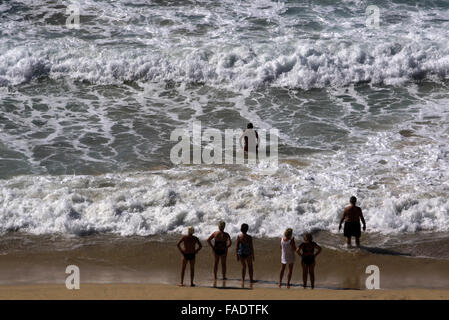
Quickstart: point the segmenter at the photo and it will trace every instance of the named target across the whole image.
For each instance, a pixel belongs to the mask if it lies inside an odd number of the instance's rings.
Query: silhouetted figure
[[[258,153],[259,139],[259,137],[257,131],[253,129],[253,125],[252,123],[248,123],[247,128],[242,134],[239,139],[240,146],[244,149],[245,154],[249,152],[256,153],[256,157]],[[244,137],[244,146],[242,146],[242,140]]]
[[[191,287],[195,286],[194,283],[194,277],[195,257],[197,253],[201,250],[202,246],[198,238],[194,236],[193,237],[194,229],[191,225],[188,229],[188,235],[185,235],[178,241],[177,246],[182,255],[181,281],[178,286],[183,286],[185,270],[188,261],[190,264],[190,269]],[[195,247],[198,243],[198,248]]]
[[[221,260],[223,280],[226,280],[226,261],[228,249],[232,244],[231,238],[228,233],[224,232],[225,225],[226,225],[224,221],[220,221],[218,224],[219,230],[213,233],[207,240],[208,244],[210,245],[213,250],[214,258],[213,273],[214,271],[214,286],[216,286],[218,266],[219,260]],[[211,241],[214,240],[214,243]]]
[[[345,208],[339,226],[339,230],[341,229],[343,221],[345,222],[344,227],[344,235],[347,239],[347,246],[351,248],[351,237],[355,237],[356,241],[356,246],[360,248],[360,243],[361,229],[360,220],[363,224],[363,231],[367,230],[366,229],[366,224],[360,207],[356,206],[356,202],[357,200],[355,196],[350,197],[350,205]]]
[[[242,283],[241,285],[244,289],[244,284],[246,272],[246,266],[248,266],[249,275],[250,279],[251,288],[254,281],[253,278],[253,261],[255,260],[253,242],[252,237],[247,234],[248,228],[249,228],[247,224],[241,224],[241,234],[237,237],[236,244],[236,254],[237,260],[241,262],[242,266]]]
[[[315,277],[314,271],[315,263],[315,258],[321,251],[321,247],[313,241],[312,234],[306,233],[304,236],[304,242],[298,247],[297,252],[302,258],[303,280],[303,285],[305,290],[307,283],[308,274],[310,274],[311,289],[314,289]],[[315,249],[318,251],[315,253]]]

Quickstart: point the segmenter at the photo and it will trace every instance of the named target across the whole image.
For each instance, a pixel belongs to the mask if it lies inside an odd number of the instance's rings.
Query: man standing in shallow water
[[[356,245],[358,249],[360,246],[361,227],[360,222],[361,220],[363,224],[363,231],[367,230],[366,229],[366,224],[360,207],[356,206],[356,202],[357,200],[355,196],[350,197],[350,205],[345,208],[344,212],[339,224],[339,230],[341,230],[342,225],[343,221],[345,222],[344,229],[344,235],[347,239],[347,246],[351,248],[351,237],[354,236],[356,240]]]

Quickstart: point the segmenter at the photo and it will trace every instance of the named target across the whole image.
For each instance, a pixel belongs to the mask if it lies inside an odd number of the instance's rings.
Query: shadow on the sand
[[[316,286],[315,288],[323,289],[336,290],[361,290],[360,288],[356,288],[342,287],[323,286]]]
[[[224,290],[228,289],[237,290],[235,289],[240,290],[252,290],[252,288],[247,287],[243,288],[236,286],[227,286],[223,287],[219,286],[215,287],[212,286],[211,288]]]
[[[315,286],[315,289],[319,289],[340,290],[362,290],[359,288],[349,287],[327,286]],[[254,280],[253,286],[254,285],[267,285],[273,286],[277,289],[278,282],[277,281],[263,280]],[[227,286],[226,283],[222,286],[211,286],[211,288],[220,289],[231,289],[250,290],[254,288],[249,287],[249,283],[248,282],[248,287],[243,288],[236,286]],[[297,283],[295,284],[291,284],[290,287],[293,288],[303,288],[302,284]],[[237,279],[229,278],[225,281],[240,281],[240,279]],[[285,289],[287,286],[287,284],[283,282],[282,285],[282,289]],[[306,289],[310,289],[310,286],[307,286]],[[260,288],[262,287],[257,287]]]
[[[315,286],[315,289],[321,289],[340,290],[360,290],[359,288],[345,287],[341,287],[323,286]],[[269,285],[273,285],[277,286],[278,282],[277,281],[257,280],[256,279],[256,283],[261,284]],[[296,284],[292,284],[289,286],[296,288],[304,288],[303,284],[298,284],[300,283]],[[286,283],[282,283],[282,288],[284,288],[286,287]],[[306,289],[310,289],[310,286],[307,286]]]
[[[407,253],[403,253],[396,251],[388,249],[380,248],[376,247],[372,247],[360,246],[360,249],[366,251],[370,253],[377,254],[385,255],[402,256],[412,256],[412,255]]]

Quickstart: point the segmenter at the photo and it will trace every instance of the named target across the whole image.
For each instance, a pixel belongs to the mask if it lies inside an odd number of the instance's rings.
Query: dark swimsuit
[[[188,261],[190,260],[194,260],[195,259],[195,255],[197,254],[194,253],[183,253],[184,259]]]
[[[239,246],[237,253],[240,257],[245,258],[249,257],[251,254],[251,248],[249,243],[245,243],[241,242],[240,241]]]
[[[353,221],[345,221],[344,228],[344,236],[346,237],[350,237],[355,236],[353,237],[359,238],[361,235],[361,226],[359,221],[351,222]]]
[[[312,242],[309,244],[304,244],[303,247],[302,251],[303,249],[302,263],[304,263],[306,265],[311,265],[315,263],[315,257],[314,252],[315,244],[316,243]]]
[[[221,256],[227,253],[227,240],[215,240],[214,245],[214,251],[216,255]]]

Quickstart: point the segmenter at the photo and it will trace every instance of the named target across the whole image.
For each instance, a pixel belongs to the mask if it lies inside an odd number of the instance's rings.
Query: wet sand
[[[67,290],[64,285],[43,284],[41,285],[30,285],[0,286],[0,299],[24,299],[28,300],[49,299],[62,299],[66,300],[77,299],[123,299],[127,300],[142,299],[177,300],[265,300],[429,300],[449,300],[449,290],[410,289],[394,290],[333,290],[325,289],[305,290],[301,288],[281,289],[273,288],[237,289],[239,288],[216,289],[204,287],[179,287],[171,285],[131,284],[82,284],[79,290]]]
[[[175,246],[175,238],[158,239],[111,237],[90,238],[69,240],[54,239],[42,240],[30,239],[22,243],[23,238],[11,240],[10,244],[2,243],[0,262],[0,286],[46,285],[64,286],[67,275],[65,271],[68,265],[77,265],[80,269],[81,285],[110,284],[144,285],[151,289],[151,285],[177,285],[179,278],[181,256]],[[337,294],[349,289],[357,290],[365,289],[365,282],[368,276],[365,272],[367,265],[377,265],[380,270],[380,289],[449,289],[449,260],[443,259],[413,257],[402,253],[368,246],[361,250],[347,251],[323,246],[323,253],[317,257],[316,276],[316,289],[335,289]],[[276,288],[280,264],[280,251],[277,239],[255,239],[256,256],[255,267],[255,289],[268,288]],[[196,261],[196,284],[203,287],[211,287],[213,282],[211,249],[205,245],[198,255]],[[228,256],[228,276],[227,286],[236,287],[240,285],[240,263],[236,261],[234,245]],[[295,288],[302,288],[301,266],[298,258],[294,268],[292,282]],[[318,241],[325,240],[318,235]],[[188,269],[185,280],[189,279]]]

